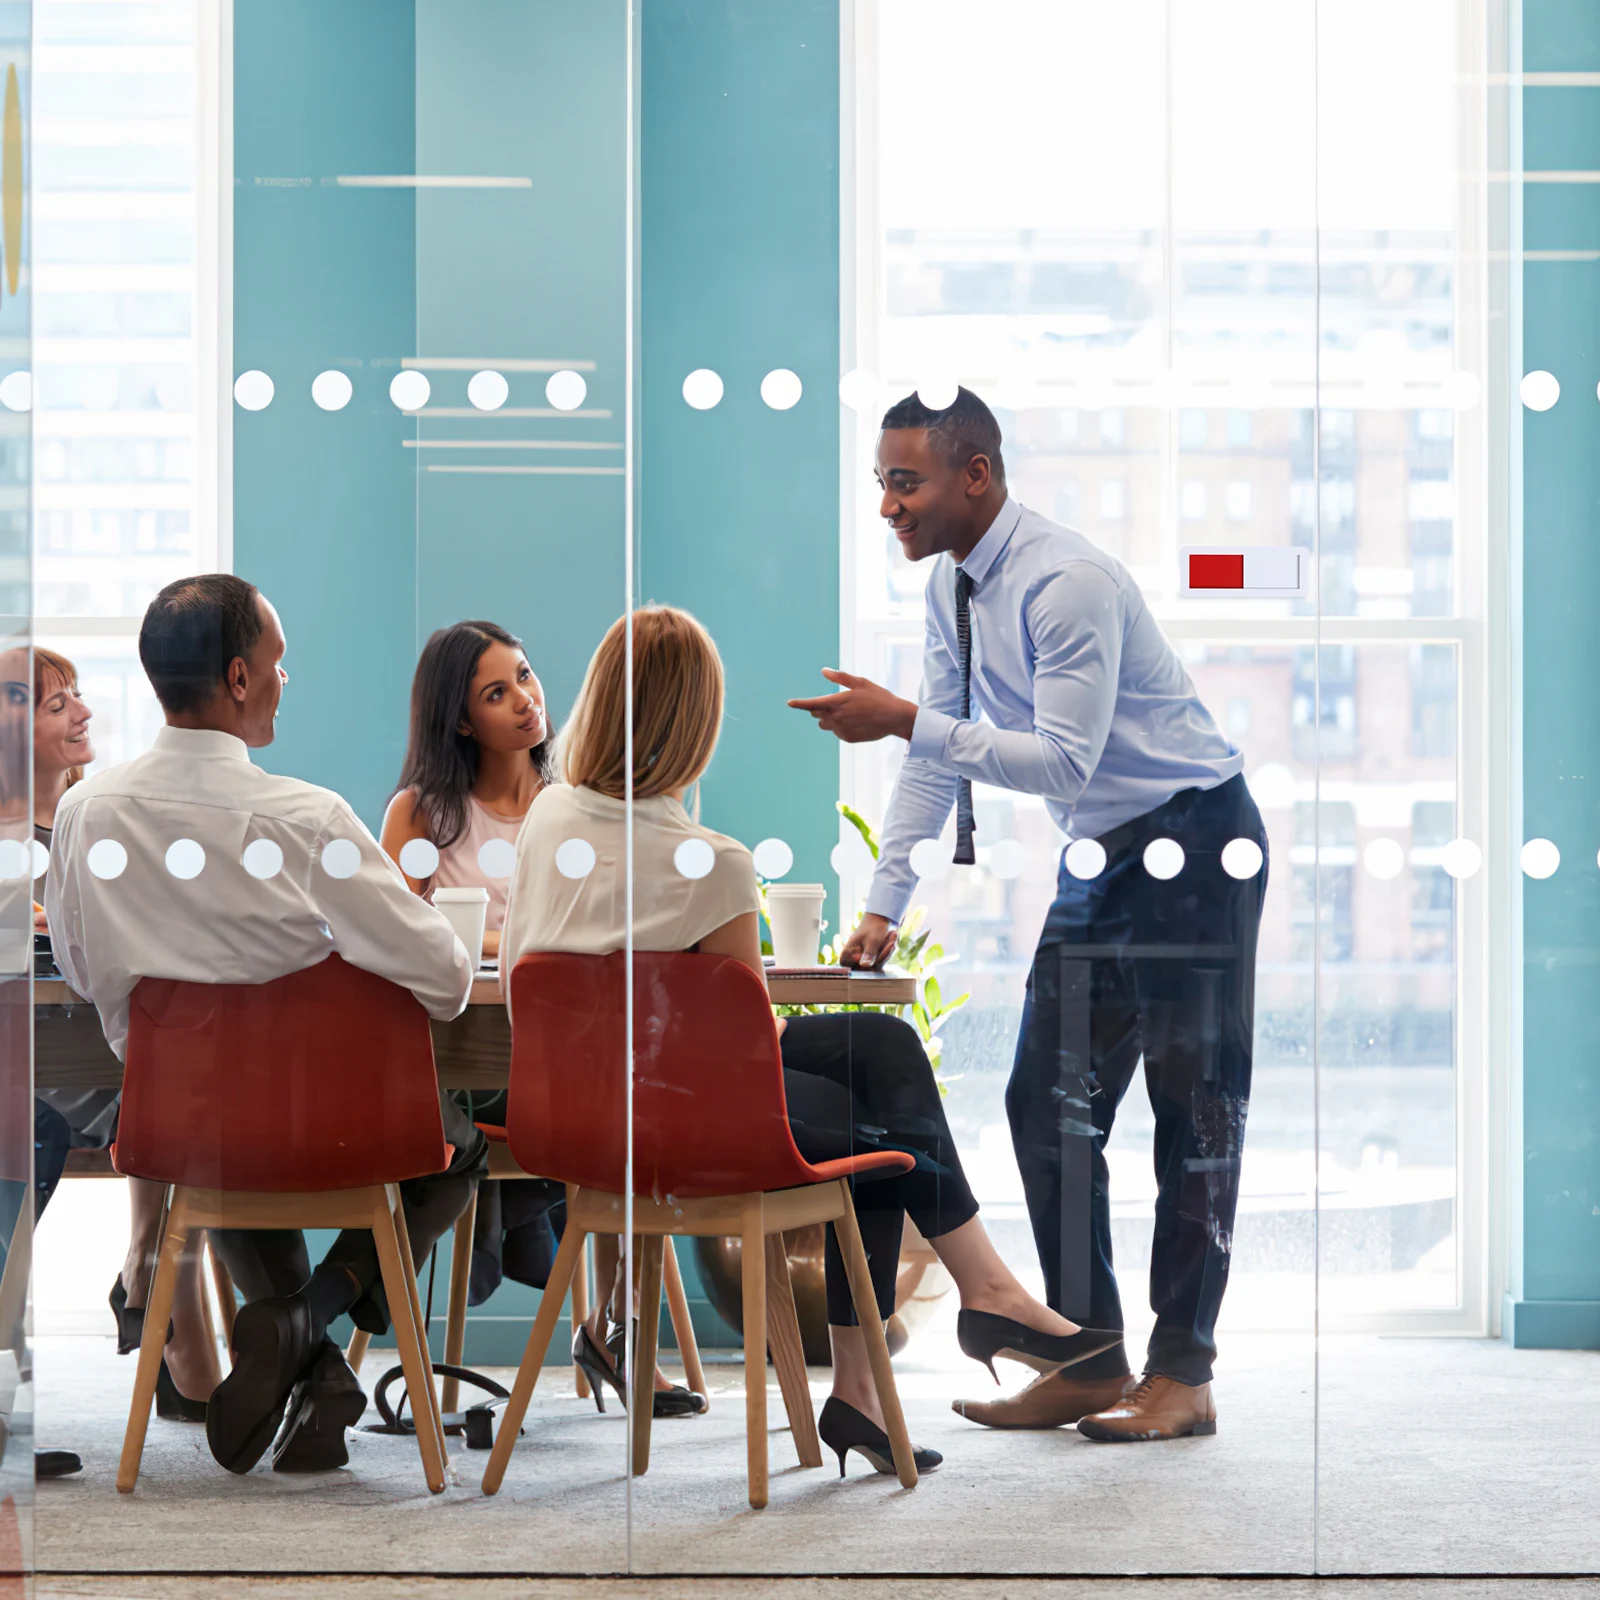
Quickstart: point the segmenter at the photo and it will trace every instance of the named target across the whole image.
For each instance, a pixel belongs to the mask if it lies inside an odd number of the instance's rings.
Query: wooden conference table
[[[123,1069],[105,1042],[96,1011],[61,978],[37,978],[34,983],[35,1086],[39,1089],[120,1089]],[[444,1089],[496,1090],[506,1088],[509,1072],[511,1029],[496,973],[479,973],[464,1012],[452,1021],[432,1023],[436,1066]],[[834,967],[768,975],[772,1003],[786,1005],[907,1005],[916,999],[915,979],[891,973],[857,973]]]

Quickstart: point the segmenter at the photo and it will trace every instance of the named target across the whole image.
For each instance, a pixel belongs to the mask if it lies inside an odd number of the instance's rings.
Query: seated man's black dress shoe
[[[246,1304],[238,1311],[233,1332],[233,1368],[211,1396],[206,1419],[207,1440],[215,1460],[231,1472],[248,1473],[273,1442],[292,1391],[323,1353],[324,1335],[304,1294],[263,1299]]]
[[[35,1478],[40,1479],[56,1478],[76,1473],[82,1470],[82,1461],[76,1452],[63,1449],[45,1449],[34,1451]]]
[[[348,1464],[346,1430],[357,1425],[366,1407],[366,1396],[338,1346],[325,1339],[319,1355],[291,1393],[272,1451],[274,1471],[303,1473],[333,1470]]]

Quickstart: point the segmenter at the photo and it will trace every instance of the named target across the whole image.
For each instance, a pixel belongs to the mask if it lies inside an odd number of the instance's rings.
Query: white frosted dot
[[[404,843],[399,854],[399,863],[403,871],[413,879],[424,880],[432,877],[438,866],[440,858],[438,848],[427,838],[414,838]]]
[[[1012,880],[1021,876],[1025,863],[1025,850],[1020,841],[1009,839],[997,842],[989,852],[989,872],[999,880]]]
[[[336,838],[328,841],[322,850],[320,860],[321,867],[329,876],[338,879],[347,879],[355,875],[361,864],[360,846],[354,840],[346,838]]]
[[[204,849],[197,841],[187,838],[180,838],[172,843],[165,852],[164,860],[167,871],[174,877],[185,881],[195,879],[204,869],[206,857]]]
[[[389,386],[389,395],[392,403],[399,409],[406,412],[414,412],[426,406],[431,394],[431,385],[428,379],[422,372],[411,369],[403,369],[393,378]]]
[[[555,853],[555,863],[558,871],[566,878],[576,880],[585,878],[592,872],[596,864],[596,854],[592,846],[586,839],[570,838],[560,844]]]
[[[1088,881],[1097,877],[1105,868],[1107,857],[1104,847],[1095,838],[1083,838],[1072,842],[1067,848],[1065,854],[1065,865],[1070,875],[1079,880]]]
[[[269,375],[257,369],[252,369],[239,374],[234,384],[234,397],[241,408],[254,413],[264,409],[273,401],[275,390],[273,382]]]
[[[951,846],[943,844],[939,839],[927,838],[916,843],[912,848],[909,855],[910,866],[919,879],[935,882],[945,877],[951,865]]]
[[[1443,847],[1440,857],[1440,864],[1447,875],[1455,879],[1465,879],[1473,877],[1480,869],[1482,864],[1482,852],[1477,844],[1465,838],[1455,838]]]
[[[1255,840],[1240,837],[1229,841],[1221,853],[1221,863],[1225,872],[1230,876],[1242,882],[1259,874],[1264,859],[1262,850]]]
[[[26,842],[13,838],[0,839],[0,881],[12,882],[28,878],[31,866],[31,853]]]
[[[683,397],[687,404],[696,410],[709,410],[719,404],[724,395],[724,385],[721,377],[715,370],[702,368],[690,372],[683,381],[682,389]]]
[[[504,405],[509,395],[509,385],[507,380],[500,372],[493,370],[483,370],[473,375],[467,386],[468,399],[472,406],[483,411],[495,411]]]
[[[760,842],[753,852],[754,867],[758,875],[767,880],[782,878],[792,869],[794,861],[793,850],[783,839],[769,838]]]
[[[1547,838],[1533,838],[1524,844],[1520,853],[1520,866],[1525,875],[1537,880],[1550,878],[1558,869],[1560,864],[1560,853],[1558,847]]]
[[[1557,403],[1560,395],[1560,384],[1552,373],[1541,369],[1529,372],[1523,377],[1519,386],[1520,397],[1524,406],[1533,411],[1542,412],[1549,410]]]
[[[262,881],[270,880],[281,871],[284,863],[284,854],[280,845],[271,839],[258,838],[245,847],[241,859],[243,867],[252,878]]]
[[[761,398],[769,408],[782,411],[793,408],[802,397],[803,387],[800,378],[792,370],[779,368],[768,372],[762,380],[760,388]]]
[[[49,870],[51,859],[49,849],[36,838],[30,841],[30,853],[32,876],[35,880],[45,875]]]
[[[836,874],[842,876],[870,872],[876,863],[871,850],[861,835],[853,831],[841,840],[830,853],[830,862]]]
[[[1176,840],[1169,838],[1157,838],[1147,845],[1143,854],[1143,863],[1147,872],[1153,877],[1162,881],[1172,880],[1184,869],[1185,857],[1182,847]]]
[[[882,409],[880,403],[882,389],[881,382],[875,374],[866,369],[857,368],[845,373],[839,380],[839,397],[844,405],[860,413],[874,413]]]
[[[510,879],[515,867],[515,847],[509,840],[498,838],[486,841],[479,851],[477,857],[478,866],[487,878],[497,880]]]
[[[32,381],[31,372],[25,369],[11,372],[0,380],[0,403],[12,412],[26,412],[32,409]]]
[[[1363,853],[1363,861],[1368,873],[1380,880],[1391,880],[1400,873],[1405,863],[1405,853],[1399,842],[1391,838],[1383,837],[1369,841]]]
[[[311,392],[314,403],[325,411],[337,411],[343,409],[351,400],[353,393],[352,379],[344,372],[336,369],[329,369],[317,374],[312,383]]]
[[[934,375],[917,385],[916,393],[923,406],[933,411],[943,411],[953,405],[957,399],[959,386],[956,379],[947,375]]]
[[[85,857],[90,873],[101,880],[112,880],[120,876],[126,868],[128,860],[126,849],[120,842],[108,838],[99,840],[90,847]]]
[[[580,407],[587,396],[587,382],[581,374],[571,369],[564,369],[551,374],[545,385],[545,397],[550,406],[561,411],[572,411]]]
[[[674,865],[682,877],[693,880],[701,879],[710,873],[714,865],[715,857],[713,848],[707,840],[700,838],[691,838],[683,841],[674,852]]]

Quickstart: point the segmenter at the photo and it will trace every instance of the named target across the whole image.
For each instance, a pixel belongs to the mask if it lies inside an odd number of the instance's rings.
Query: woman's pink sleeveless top
[[[487,874],[479,863],[479,853],[490,841],[501,840],[514,846],[524,820],[519,817],[507,817],[489,811],[469,795],[466,830],[451,846],[440,850],[438,866],[432,878],[432,888],[449,887],[485,888],[490,892],[485,931],[502,931],[506,911],[509,876],[494,877]]]

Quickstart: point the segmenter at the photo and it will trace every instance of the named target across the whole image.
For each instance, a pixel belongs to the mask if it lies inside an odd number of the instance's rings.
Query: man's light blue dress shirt
[[[866,909],[898,922],[917,882],[908,862],[912,847],[923,838],[938,837],[954,801],[958,777],[1042,796],[1059,828],[1072,837],[1096,837],[1163,804],[1185,788],[1212,788],[1242,771],[1243,754],[1221,733],[1125,567],[1083,537],[1009,500],[962,566],[971,578],[971,720],[959,720],[960,686],[954,591],[956,564],[948,553],[939,556],[927,587],[924,674],[908,756],[893,791]]]

